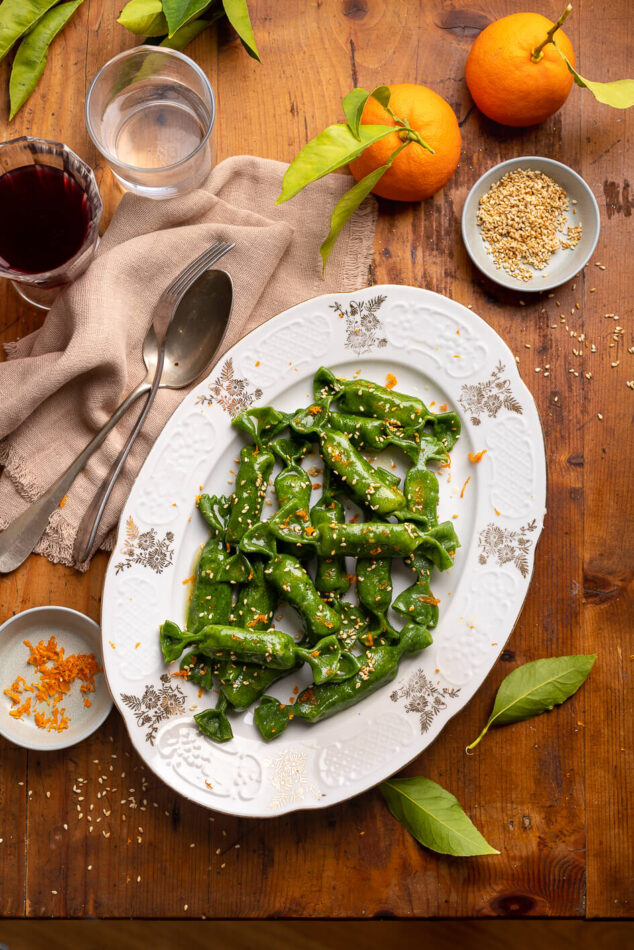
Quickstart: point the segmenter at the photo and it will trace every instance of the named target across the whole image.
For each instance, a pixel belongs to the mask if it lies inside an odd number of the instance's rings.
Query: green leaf
[[[356,139],[360,140],[359,131],[360,121],[363,110],[370,94],[367,90],[360,88],[354,88],[343,98],[342,103],[344,113],[350,130]]]
[[[384,85],[375,88],[371,93],[371,97],[377,100],[387,110],[391,96],[391,94],[389,87]]]
[[[211,18],[199,19],[194,20],[177,30],[175,34],[170,37],[166,37],[160,42],[160,46],[181,51],[200,34],[214,23],[220,16],[215,16]]]
[[[476,740],[467,747],[467,751],[471,751],[480,741],[491,726],[499,726],[524,720],[545,712],[562,703],[574,694],[586,680],[596,660],[596,654],[591,655],[575,655],[537,660],[518,667],[507,676],[499,687],[492,712],[486,725]]]
[[[390,89],[386,86],[380,86],[370,93],[361,88],[355,88],[345,96],[342,102],[343,108],[349,127],[356,139],[360,139],[359,130],[360,124],[363,111],[368,98],[372,97],[376,99],[386,108],[390,99]]]
[[[0,5],[0,60],[4,57],[16,41],[35,26],[48,10],[56,4],[58,0],[4,0]]]
[[[346,222],[372,190],[393,162],[397,154],[410,143],[406,142],[397,148],[386,164],[377,168],[361,179],[348,191],[341,197],[333,211],[330,222],[330,231],[328,236],[321,246],[320,251],[323,261],[322,278],[325,272],[326,265],[335,242]]]
[[[168,26],[168,36],[171,38],[181,28],[199,16],[210,4],[210,0],[162,0],[162,5],[164,13]]]
[[[253,32],[246,0],[222,0],[223,6],[228,19],[234,29],[237,33],[245,49],[250,56],[260,62],[261,62]]]
[[[161,0],[129,0],[121,12],[117,22],[136,35],[149,36],[160,36],[168,33],[168,26],[164,14]]]
[[[394,127],[365,125],[359,128],[360,139],[355,138],[348,125],[337,124],[328,127],[305,145],[289,167],[284,177],[281,193],[275,204],[283,203],[293,197],[306,186],[358,157],[368,146],[395,131]]]
[[[83,0],[72,0],[72,2],[63,3],[51,9],[42,17],[34,28],[22,40],[14,58],[10,78],[10,113],[9,120],[11,121],[33,92],[46,68],[49,46],[58,34],[66,25]]]
[[[324,275],[326,265],[336,240],[345,224],[390,166],[386,164],[376,169],[359,181],[340,198],[335,207],[331,216],[329,235],[320,247],[320,253],[323,261],[322,276]]]
[[[454,796],[432,780],[422,777],[400,779],[390,779],[379,786],[393,816],[424,846],[439,853],[457,856],[472,856],[500,853],[492,848],[472,823]]]
[[[566,64],[573,77],[576,84],[581,87],[589,89],[597,100],[614,108],[625,109],[634,106],[634,79],[625,79],[608,82],[601,82],[591,81],[581,76],[574,68],[555,42],[555,47]]]

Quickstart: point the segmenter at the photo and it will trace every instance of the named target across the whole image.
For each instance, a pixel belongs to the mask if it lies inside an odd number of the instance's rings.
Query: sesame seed
[[[580,241],[582,230],[581,225],[569,226],[564,237],[564,230],[568,200],[565,190],[543,173],[529,169],[518,169],[506,174],[483,195],[479,202],[478,221],[487,251],[492,257],[497,268],[502,268],[518,280],[529,281],[534,277],[531,267],[541,270],[547,265],[552,254],[560,248],[572,248]]]

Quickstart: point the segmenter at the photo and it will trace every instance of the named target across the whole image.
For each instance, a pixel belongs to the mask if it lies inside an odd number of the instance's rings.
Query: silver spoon
[[[81,563],[90,557],[102,516],[116,481],[153,402],[158,388],[182,388],[192,383],[209,368],[221,343],[229,321],[232,308],[233,290],[230,276],[223,270],[212,270],[204,273],[192,286],[179,303],[167,331],[163,350],[160,355],[155,380],[143,410],[128,439],[105,480],[91,502],[80,523],[73,550],[73,557],[76,563]]]
[[[46,529],[49,519],[92,454],[103,442],[108,434],[137,398],[151,390],[160,354],[155,332],[148,332],[143,347],[143,355],[147,370],[146,378],[132,391],[104,426],[54,484],[0,533],[0,573],[7,573],[17,568],[30,554]],[[186,335],[193,331],[181,324],[184,332],[173,340],[170,361],[161,374],[159,385],[179,389],[179,368],[182,373],[192,358],[197,361],[199,349],[204,349],[204,338],[208,333],[214,342],[214,352],[222,339],[231,309],[232,297],[232,288],[230,276],[221,271],[213,271],[208,274],[224,274],[222,278],[215,278],[224,289],[225,301],[229,292],[228,308],[225,302],[226,320],[211,328],[200,320],[197,327],[198,337],[189,350]]]

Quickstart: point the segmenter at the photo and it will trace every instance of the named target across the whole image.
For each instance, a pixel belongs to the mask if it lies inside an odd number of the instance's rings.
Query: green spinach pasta
[[[233,738],[230,715],[256,704],[253,721],[267,742],[282,734],[295,717],[313,724],[359,702],[397,676],[400,658],[429,647],[438,618],[438,602],[432,594],[432,572],[450,569],[459,542],[451,522],[437,522],[438,482],[430,463],[445,463],[460,434],[460,420],[454,412],[432,413],[420,399],[363,379],[339,379],[323,366],[314,377],[314,402],[289,414],[270,407],[247,409],[232,421],[251,441],[242,448],[234,492],[228,497],[202,494],[196,503],[210,531],[198,562],[184,630],[168,619],[160,628],[160,643],[165,663],[180,661],[179,675],[199,686],[202,694],[216,690],[217,703],[194,716],[200,732],[219,743]],[[307,665],[313,682],[285,704],[266,692],[275,682]],[[408,466],[404,481],[379,465],[372,456],[390,446],[402,452]],[[403,559],[415,576],[413,583],[393,599],[392,572],[394,559]],[[297,619],[297,636],[275,629],[274,618],[279,605],[288,603]],[[273,481],[278,510],[268,519],[263,518],[265,494],[277,460],[283,466]],[[322,459],[322,484],[314,487],[302,461],[317,449]],[[346,521],[346,502],[353,503],[358,513]],[[321,496],[311,508],[312,489],[321,487]],[[355,570],[349,574],[345,559],[354,558]],[[401,629],[389,615],[403,617]]]

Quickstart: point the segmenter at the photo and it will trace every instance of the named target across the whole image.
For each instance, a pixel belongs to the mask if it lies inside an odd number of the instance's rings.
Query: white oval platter
[[[137,478],[122,514],[117,542],[107,570],[102,607],[103,656],[108,683],[135,747],[147,765],[175,791],[209,808],[234,815],[265,817],[300,809],[325,807],[359,794],[394,773],[422,752],[475,693],[498,657],[518,617],[529,586],[535,549],[545,515],[546,471],[543,437],[537,409],[507,346],[484,320],[449,298],[415,287],[382,285],[347,294],[322,296],[299,304],[262,325],[227,352],[209,376],[188,395],[162,431]],[[199,734],[192,715],[210,704],[194,685],[171,675],[162,662],[157,628],[167,618],[183,625],[194,564],[208,533],[194,505],[199,492],[231,493],[243,436],[230,425],[233,416],[246,407],[269,404],[290,411],[312,400],[312,376],[322,364],[339,376],[367,378],[384,384],[389,372],[397,378],[396,389],[422,398],[429,406],[458,411],[463,432],[451,455],[451,466],[438,472],[440,487],[439,520],[453,519],[461,541],[452,570],[433,576],[433,594],[440,599],[440,618],[431,647],[402,661],[396,679],[351,709],[312,726],[296,719],[278,739],[265,744],[254,725],[252,709],[231,718],[235,740],[219,745]],[[269,692],[287,702],[295,681],[303,686],[309,680],[288,678],[275,684]],[[299,622],[286,610],[278,626],[296,634]],[[395,571],[395,594],[413,579],[404,569]],[[487,449],[476,464],[468,456]]]

